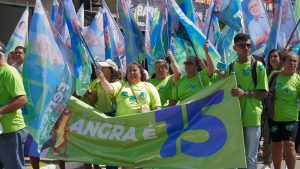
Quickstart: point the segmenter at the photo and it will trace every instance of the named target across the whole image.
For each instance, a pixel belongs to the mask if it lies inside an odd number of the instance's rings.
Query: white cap
[[[98,62],[98,65],[101,67],[110,67],[116,71],[118,71],[118,67],[115,62],[114,62],[110,59],[105,60],[107,61],[102,62]]]

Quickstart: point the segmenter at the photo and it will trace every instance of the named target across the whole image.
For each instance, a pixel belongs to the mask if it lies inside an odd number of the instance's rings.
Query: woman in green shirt
[[[210,84],[210,79],[213,75],[215,69],[213,61],[208,51],[209,45],[207,41],[204,45],[204,49],[206,56],[207,66],[208,67],[200,72],[197,71],[199,66],[200,66],[200,59],[194,56],[189,56],[184,63],[185,67],[186,75],[182,77],[182,78],[178,80],[174,89],[172,92],[172,96],[169,102],[169,106],[173,106],[177,104],[180,101],[182,101],[190,96],[191,96],[200,90],[204,88]]]
[[[295,139],[297,131],[298,119],[298,100],[300,97],[300,76],[296,72],[298,64],[299,56],[289,51],[283,53],[283,69],[278,75],[274,82],[274,106],[268,109],[273,110],[274,114],[273,118],[271,131],[272,143],[272,156],[274,167],[275,169],[280,168],[281,164],[282,154],[283,151],[287,167],[291,169],[295,168],[296,162]]]

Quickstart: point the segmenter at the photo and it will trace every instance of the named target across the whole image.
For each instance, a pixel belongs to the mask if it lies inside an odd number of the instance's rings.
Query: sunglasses
[[[294,59],[288,59],[287,61],[291,63],[297,63],[298,61]]]
[[[247,48],[251,48],[252,46],[252,44],[249,44],[246,43],[242,44],[235,44],[235,46],[237,46],[241,49],[245,49],[247,46]]]
[[[192,62],[187,61],[183,63],[185,64],[183,65],[194,65],[194,63]]]

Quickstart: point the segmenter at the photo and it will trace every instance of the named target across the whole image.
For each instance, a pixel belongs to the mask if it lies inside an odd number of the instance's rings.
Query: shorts
[[[290,141],[291,141],[295,142],[295,138],[296,138],[298,122],[297,121],[279,122],[272,121],[271,128],[271,134],[272,142]]]

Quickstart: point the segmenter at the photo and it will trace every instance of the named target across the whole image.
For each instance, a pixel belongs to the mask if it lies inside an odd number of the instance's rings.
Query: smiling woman
[[[159,109],[161,108],[161,104],[159,95],[157,90],[151,83],[145,82],[145,77],[142,66],[138,63],[133,63],[128,66],[126,73],[125,81],[110,83],[107,81],[105,77],[101,71],[97,73],[97,75],[101,82],[101,85],[105,91],[112,95],[116,97],[116,101],[117,107],[116,116],[121,116],[139,113],[146,112]]]

